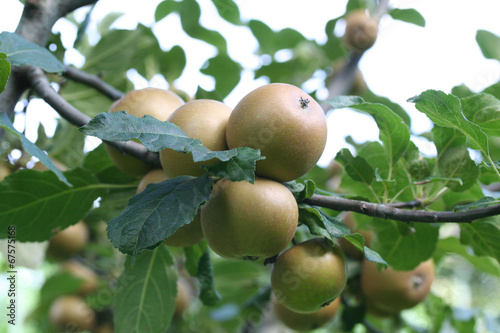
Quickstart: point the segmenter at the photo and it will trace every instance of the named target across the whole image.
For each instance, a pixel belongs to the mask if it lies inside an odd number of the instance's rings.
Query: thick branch
[[[70,12],[80,7],[97,2],[97,0],[26,0],[23,12],[15,32],[29,41],[41,46],[45,47],[51,35],[52,28],[56,21]],[[14,111],[15,106],[28,86],[18,75],[17,71],[14,68],[7,83],[5,91],[0,94],[0,112],[6,112],[11,117]],[[0,132],[0,139],[2,135]]]
[[[46,102],[60,114],[65,119],[74,125],[80,127],[88,123],[91,118],[81,112],[69,103],[56,92],[51,85],[45,74],[40,68],[29,66],[23,66],[22,69],[24,75],[27,81],[31,83],[31,88]],[[158,154],[147,150],[144,146],[136,142],[130,141],[126,142],[106,142],[122,152],[129,154],[154,166],[155,167],[160,167],[160,164]]]
[[[123,97],[124,93],[110,85],[104,82],[100,77],[93,75],[87,73],[66,65],[63,75],[71,80],[83,83],[95,89],[103,94],[112,100],[117,100]]]
[[[478,209],[472,209],[466,212],[456,212],[448,211],[440,212],[417,210],[409,210],[397,208],[392,205],[380,204],[376,204],[363,201],[353,200],[337,197],[318,195],[314,194],[311,198],[304,201],[305,203],[317,206],[328,208],[339,211],[351,211],[374,217],[409,222],[432,223],[456,222],[457,223],[468,223],[476,219],[498,215],[500,214],[500,204]]]

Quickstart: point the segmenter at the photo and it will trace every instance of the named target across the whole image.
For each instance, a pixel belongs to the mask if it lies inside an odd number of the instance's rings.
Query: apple
[[[267,158],[256,162],[256,175],[284,182],[296,179],[304,175],[315,166],[322,154],[325,147],[327,135],[327,127],[324,111],[314,99],[301,89],[293,85],[281,83],[273,83],[255,89],[245,96],[241,100],[235,107],[228,121],[226,135],[228,147],[231,149],[246,146],[256,149],[260,149],[261,154]]]
[[[219,180],[214,187],[211,198],[201,209],[201,222],[203,233],[211,249],[222,257],[232,259],[248,259],[253,260],[267,258],[276,255],[288,245],[292,239],[296,230],[298,222],[298,206],[292,193],[282,184],[272,180],[256,178],[254,185],[247,181],[234,182],[224,179]]]
[[[66,272],[83,281],[78,294],[85,295],[92,293],[98,290],[99,284],[99,279],[97,275],[93,270],[86,266],[75,260],[68,260],[61,263],[61,271]]]
[[[51,305],[49,311],[49,319],[54,328],[59,332],[80,332],[92,330],[95,325],[96,317],[94,310],[89,307],[81,296],[73,295],[65,295],[56,299]]]
[[[166,121],[171,114],[185,102],[176,94],[170,91],[156,88],[149,87],[143,89],[135,90],[128,93],[118,100],[113,103],[109,111],[110,112],[125,111],[129,114],[139,118],[148,115],[152,116],[162,121]],[[151,166],[133,156],[124,154],[117,149],[109,145],[106,145],[107,152],[117,167],[123,172],[131,176],[136,177],[142,176],[150,170]]]
[[[344,36],[344,40],[348,47],[355,52],[361,53],[372,47],[376,40],[378,32],[378,22],[375,18],[371,17],[365,9],[359,9],[350,12],[345,16],[346,26]]]
[[[308,313],[299,313],[289,309],[279,302],[274,294],[272,294],[271,299],[273,312],[279,321],[291,329],[298,331],[310,331],[321,327],[333,319],[339,308],[341,301],[340,297],[338,297],[333,301],[316,312]]]
[[[274,263],[271,274],[271,282],[272,290],[280,302],[290,310],[301,313],[310,313],[318,311],[339,296],[345,287],[347,281],[345,257],[339,247],[323,238],[314,238],[298,244],[281,253]]]
[[[396,271],[390,267],[381,271],[378,270],[376,264],[365,259],[362,264],[361,281],[361,288],[366,301],[368,311],[375,315],[384,316],[393,315],[405,309],[411,308],[424,300],[428,294],[435,277],[435,266],[432,259],[423,262],[414,269],[409,271]]]
[[[203,145],[213,151],[227,150],[226,137],[226,127],[228,119],[231,113],[231,108],[224,104],[215,100],[203,99],[190,101],[176,110],[168,119],[186,133],[189,137],[201,140]],[[191,153],[181,153],[168,148],[160,151],[160,159],[162,167],[168,177],[173,178],[183,175],[200,176],[207,172],[202,167],[202,165],[209,165],[219,161],[215,159],[195,163]]]
[[[88,227],[83,221],[79,221],[79,222],[64,229],[60,231],[52,237],[49,241],[49,245],[47,250],[48,254],[56,258],[68,258],[75,254],[80,253],[88,242],[90,233]]]

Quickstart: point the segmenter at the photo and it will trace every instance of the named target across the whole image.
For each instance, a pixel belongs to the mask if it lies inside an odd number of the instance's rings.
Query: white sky
[[[401,0],[391,2],[395,8],[416,8],[426,19],[426,27],[422,28],[385,17],[381,22],[378,40],[364,56],[360,63],[360,68],[370,89],[399,103],[410,113],[413,122],[412,129],[416,134],[430,130],[430,122],[409,103],[407,99],[427,89],[437,89],[449,92],[453,86],[464,83],[476,92],[500,79],[500,64],[494,60],[488,60],[483,57],[475,40],[477,29],[486,29],[500,36],[500,24],[498,20],[500,2],[493,0],[447,0],[433,1]],[[306,3],[281,0],[237,0],[242,18],[246,20],[256,18],[264,21],[275,30],[289,27],[299,30],[307,37],[322,41],[325,37],[324,28],[326,21],[344,13],[346,1],[310,0]],[[178,16],[172,15],[155,25],[154,29],[163,48],[167,49],[177,44],[187,49],[188,63],[183,77],[176,82],[177,87],[193,94],[199,84],[206,89],[213,89],[213,80],[199,73],[198,69],[208,57],[215,55],[215,50],[212,46],[190,38],[181,30]],[[356,141],[377,140],[378,130],[371,118],[348,110],[338,110],[328,115],[329,135],[327,148],[319,164],[324,165],[342,148],[347,146],[342,138],[350,134]],[[259,59],[252,54],[257,44],[249,31],[244,28],[232,26],[218,17],[210,0],[200,0],[202,7],[202,24],[209,28],[220,30],[227,39],[230,55],[236,60],[251,69],[259,66]],[[148,26],[154,24],[154,9],[161,0],[133,1],[100,0],[95,8],[89,32],[95,31],[95,23],[110,12],[117,10],[126,13],[115,25],[121,28],[134,28],[138,21]],[[17,0],[4,0],[4,8],[12,9],[0,12],[0,30],[14,31],[22,7]],[[234,106],[242,96],[256,87],[263,84],[262,80],[255,81],[249,71],[244,71],[242,82],[225,101],[230,107]],[[68,34],[68,44],[72,41],[75,31],[69,23],[60,22],[55,27]],[[136,80],[137,88],[147,85],[165,86],[165,82],[158,80],[148,82]],[[433,153],[433,146],[419,142],[420,149]],[[68,60],[77,64],[81,59],[69,51]],[[83,17],[85,11],[79,11],[77,16]]]

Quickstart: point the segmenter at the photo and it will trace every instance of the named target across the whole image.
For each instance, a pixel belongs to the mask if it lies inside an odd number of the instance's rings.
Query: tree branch
[[[327,208],[339,211],[351,211],[374,217],[401,221],[406,222],[433,223],[442,223],[446,222],[463,223],[468,223],[480,218],[494,216],[500,214],[500,204],[491,206],[484,208],[472,209],[466,212],[458,212],[446,211],[442,212],[418,210],[408,210],[398,208],[391,204],[376,204],[363,201],[346,199],[345,198],[319,195],[315,194],[309,199],[304,200],[304,203]]]
[[[103,94],[112,100],[117,100],[124,96],[124,93],[110,85],[106,83],[98,76],[89,74],[85,72],[79,70],[70,66],[66,66],[63,75],[64,76],[74,81],[83,83],[95,89]]]
[[[23,66],[22,69],[26,81],[30,83],[31,88],[46,102],[60,114],[65,119],[75,126],[80,127],[88,123],[91,118],[81,112],[69,103],[56,92],[51,85],[44,72],[39,68],[31,66]],[[129,154],[158,168],[160,167],[160,163],[158,153],[152,152],[146,149],[143,145],[133,141],[126,142],[106,142],[122,152]]]
[[[97,2],[99,0],[26,0],[23,12],[15,32],[29,41],[41,46],[45,47],[51,35],[52,28],[56,21],[70,12],[80,7]],[[18,75],[17,69],[13,68],[5,89],[0,95],[0,112],[6,112],[9,117],[12,116],[16,104],[19,100],[29,84],[21,79]],[[4,135],[0,132],[0,138]]]

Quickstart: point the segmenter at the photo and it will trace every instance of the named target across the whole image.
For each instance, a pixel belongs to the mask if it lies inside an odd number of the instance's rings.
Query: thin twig
[[[468,223],[480,218],[494,216],[500,214],[500,204],[491,206],[484,208],[472,209],[466,212],[440,211],[409,210],[397,208],[392,204],[376,204],[363,201],[346,199],[345,198],[319,195],[315,194],[309,199],[304,200],[304,203],[327,208],[339,211],[351,211],[374,217],[401,221],[406,222],[435,223],[443,223],[447,222],[462,223]]]
[[[83,83],[95,89],[103,94],[112,100],[117,100],[124,96],[124,93],[103,81],[99,76],[93,75],[87,73],[70,66],[66,66],[63,75],[68,78],[74,81]]]

